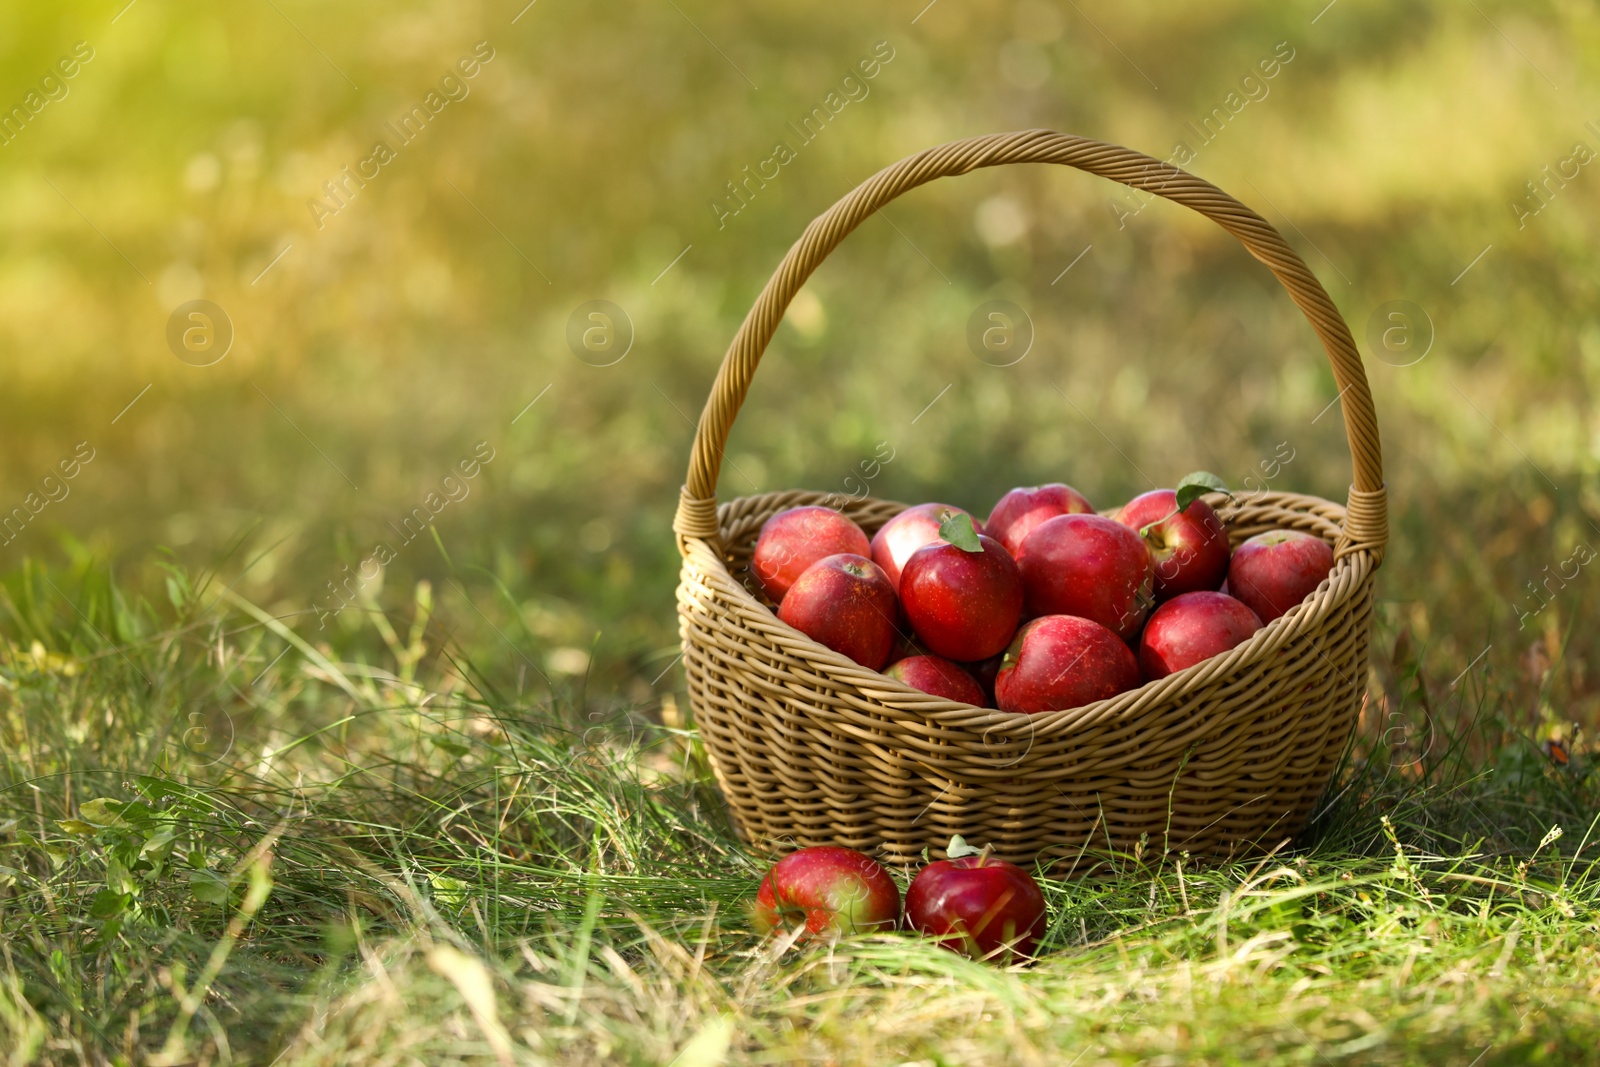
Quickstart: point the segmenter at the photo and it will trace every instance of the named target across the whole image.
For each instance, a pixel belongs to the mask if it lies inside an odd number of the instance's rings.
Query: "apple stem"
[[[993,847],[992,843],[986,843],[980,854],[977,862],[975,866],[980,868],[986,866],[991,858],[993,851]]]
[[[1138,531],[1141,538],[1148,539],[1152,534],[1154,528],[1182,513],[1184,509],[1174,509],[1166,515],[1159,519],[1147,524]]]

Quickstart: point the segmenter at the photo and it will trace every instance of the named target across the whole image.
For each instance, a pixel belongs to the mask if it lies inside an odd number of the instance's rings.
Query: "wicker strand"
[[[1346,520],[1335,548],[1335,559],[1360,551],[1367,551],[1373,554],[1375,561],[1381,562],[1387,539],[1387,497],[1386,486],[1374,491],[1364,492],[1353,486],[1349,489]]]
[[[719,536],[717,501],[713,498],[697,498],[691,495],[686,485],[681,489],[679,501],[673,522],[673,531],[683,538],[695,538],[707,541],[715,541]]]

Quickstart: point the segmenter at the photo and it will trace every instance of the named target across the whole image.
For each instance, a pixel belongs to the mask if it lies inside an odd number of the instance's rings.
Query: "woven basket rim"
[[[1027,724],[1029,735],[1070,733],[1109,720],[1125,721],[1147,708],[1181,696],[1193,686],[1270,656],[1298,637],[1314,635],[1324,620],[1361,594],[1362,587],[1378,565],[1375,552],[1362,548],[1337,557],[1328,577],[1306,599],[1232,649],[1177,672],[1091,704],[1040,713],[1010,712],[951,701],[912,688],[878,671],[872,671],[786,624],[734,577],[725,557],[701,538],[686,538],[690,551],[685,557],[723,581],[744,611],[744,622],[784,633],[790,642],[806,649],[808,658],[873,701],[873,714],[902,720],[917,716],[933,725],[1001,732]],[[1225,524],[1244,507],[1274,505],[1317,515],[1336,527],[1343,525],[1344,506],[1309,494],[1276,492],[1251,495],[1243,505],[1217,509]],[[719,527],[734,507],[779,496],[792,497],[803,490],[782,490],[735,498],[718,506]],[[1215,506],[1227,500],[1223,494],[1208,494],[1203,499]],[[899,502],[865,498],[893,506]]]

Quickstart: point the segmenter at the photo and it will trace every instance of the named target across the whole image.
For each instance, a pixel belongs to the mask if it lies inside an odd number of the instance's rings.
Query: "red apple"
[[[839,553],[820,560],[808,567],[786,594],[778,610],[779,619],[831,649],[872,670],[880,670],[887,663],[897,638],[896,625],[897,609],[894,591],[884,573],[865,556]]]
[[[1033,487],[1021,487],[1010,490],[997,502],[986,523],[984,532],[998,541],[1015,557],[1019,552],[1023,541],[1034,528],[1046,520],[1065,514],[1082,513],[1092,514],[1095,510],[1086,498],[1072,487],[1059,483]]]
[[[1249,607],[1229,595],[1208,591],[1195,591],[1179,595],[1157,608],[1146,624],[1141,637],[1139,661],[1146,680],[1158,679],[1225,652],[1241,643],[1262,627],[1262,621]]]
[[[1099,515],[1071,514],[1052,518],[1039,525],[1025,538],[1017,561],[1026,593],[1026,605],[1029,616],[1072,615],[1096,621],[1127,641],[1137,633],[1150,607],[1153,572],[1152,559],[1139,535],[1121,523]]]
[[[1176,506],[1176,494],[1173,490],[1159,489],[1139,495],[1116,514],[1117,520],[1142,535],[1154,563],[1154,592],[1158,601],[1192,591],[1217,589],[1226,576],[1230,551],[1226,530],[1214,510],[1202,500],[1193,500],[1181,513]]]
[[[807,938],[830,932],[845,933],[895,928],[900,914],[900,894],[888,870],[871,858],[853,850],[832,846],[815,846],[798,850],[777,861],[760,883],[753,911],[754,924],[762,934],[803,921]]]
[[[915,635],[909,632],[909,628],[903,626],[897,630],[896,641],[891,652],[890,659],[891,664],[903,659],[928,655],[928,651],[917,642]]]
[[[1036,619],[1023,626],[1012,642],[996,680],[995,689],[999,709],[1011,712],[1034,713],[1072,708],[1102,700],[1140,685],[1139,667],[1131,650],[1116,634],[1098,623],[1077,616],[1051,615]]]
[[[987,697],[979,683],[960,665],[938,656],[921,655],[904,658],[891,665],[884,673],[913,688],[954,701],[984,707]]]
[[[995,700],[995,680],[1004,661],[1004,654],[1002,653],[973,663],[969,663],[964,666],[983,689],[986,695],[985,707],[997,707]]]
[[[1291,530],[1274,530],[1249,538],[1234,551],[1228,574],[1230,594],[1253,610],[1265,624],[1288,612],[1315,591],[1331,570],[1334,562],[1332,549],[1327,542],[1312,534]]]
[[[933,653],[955,660],[975,662],[1005,649],[1020,622],[1024,594],[1016,563],[997,541],[978,534],[979,552],[970,552],[942,540],[921,547],[906,561],[900,583],[901,605],[919,640]]]
[[[836,510],[818,506],[802,506],[781,511],[768,519],[761,528],[749,567],[773,603],[780,603],[801,574],[816,561],[828,556],[845,553],[861,556],[870,556],[870,544],[865,534],[857,524]]]
[[[941,503],[925,503],[908,508],[897,515],[880,528],[871,540],[871,558],[882,568],[898,592],[904,566],[914,552],[926,545],[941,540],[940,527],[953,514],[969,514],[963,509]]]
[[[1046,926],[1046,907],[1040,887],[1026,871],[1014,864],[993,858],[986,849],[982,854],[937,861],[923,868],[912,881],[905,898],[906,923],[912,928],[938,939],[942,945],[973,958],[1003,962],[1011,956],[1031,957]]]

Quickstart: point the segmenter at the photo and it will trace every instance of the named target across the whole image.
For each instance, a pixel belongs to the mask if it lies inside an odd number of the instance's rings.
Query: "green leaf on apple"
[[[971,855],[980,855],[982,850],[969,845],[961,835],[953,835],[947,848],[947,858],[952,860]]]
[[[951,514],[941,522],[939,530],[942,539],[960,549],[970,553],[981,553],[983,550],[971,516],[963,512],[956,512]]]
[[[1184,510],[1194,501],[1209,492],[1219,492],[1232,495],[1222,478],[1210,472],[1202,470],[1190,473],[1180,480],[1176,490],[1176,507],[1180,512]]]

